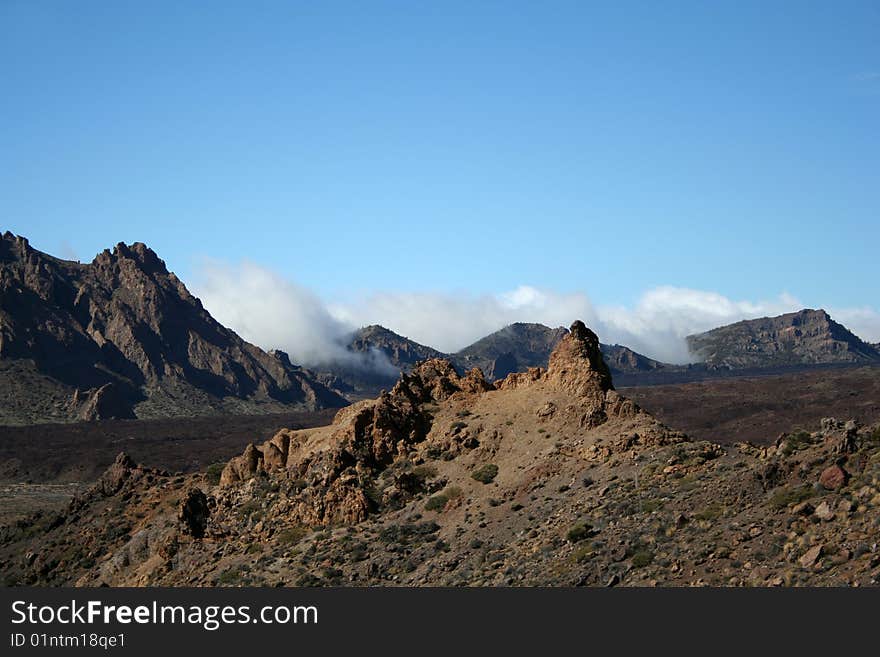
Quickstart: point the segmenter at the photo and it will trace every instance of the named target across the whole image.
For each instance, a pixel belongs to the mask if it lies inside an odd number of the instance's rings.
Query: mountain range
[[[283,350],[264,351],[217,322],[153,251],[140,242],[103,251],[87,264],[59,259],[32,248],[26,238],[6,232],[0,236],[0,424],[27,424],[35,422],[223,414],[247,414],[343,407],[354,400],[371,398],[394,385],[398,377],[427,359],[444,358],[460,373],[478,367],[490,383],[535,367],[547,367],[551,352],[570,331],[532,323],[513,323],[450,355],[375,325],[356,330],[341,345],[357,358],[309,370],[292,362]],[[858,338],[822,310],[804,310],[776,317],[747,320],[686,338],[696,362],[687,366],[659,362],[622,345],[600,344],[602,356],[619,386],[690,380],[733,372],[822,365],[880,363],[880,348]]]
[[[823,365],[880,363],[880,348],[865,342],[834,320],[823,310],[805,309],[777,317],[748,320],[686,337],[695,362],[685,365],[660,362],[620,344],[600,344],[603,356],[617,382],[626,386],[695,380],[732,373],[746,373]],[[441,357],[449,360],[460,372],[479,366],[489,381],[499,380],[511,373],[534,367],[546,367],[551,352],[568,330],[562,327],[553,328],[533,323],[513,323],[456,352],[444,354],[379,326],[371,326],[354,333],[350,343],[362,352],[378,348],[395,368],[405,372],[424,358]],[[360,382],[360,389],[368,396],[394,381],[389,374],[385,379],[370,385]],[[349,373],[341,373],[343,379],[349,378]]]

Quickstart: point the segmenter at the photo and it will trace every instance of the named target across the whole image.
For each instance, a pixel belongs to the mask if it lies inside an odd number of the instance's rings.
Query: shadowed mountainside
[[[60,260],[32,248],[26,239],[6,232],[0,238],[0,389],[4,390],[0,421],[6,423],[221,413],[276,412],[344,406],[348,402],[325,387],[308,372],[255,347],[215,321],[157,255],[143,244],[120,245],[101,253],[89,264]]]

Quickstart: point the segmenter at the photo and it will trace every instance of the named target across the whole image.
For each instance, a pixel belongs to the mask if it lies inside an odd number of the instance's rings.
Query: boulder
[[[824,469],[820,475],[819,482],[826,490],[836,491],[842,488],[848,482],[848,474],[843,468],[838,465],[833,465]]]
[[[210,510],[208,500],[204,492],[197,488],[193,487],[187,491],[178,513],[178,519],[183,526],[184,532],[189,534],[198,539],[204,537],[207,526]]]

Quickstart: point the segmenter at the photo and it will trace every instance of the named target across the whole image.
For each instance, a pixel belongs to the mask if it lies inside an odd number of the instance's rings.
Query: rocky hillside
[[[15,423],[120,417],[150,417],[223,412],[242,413],[339,407],[348,402],[328,389],[307,372],[246,342],[214,320],[156,254],[143,244],[119,244],[111,251],[106,249],[89,264],[60,260],[32,248],[26,239],[7,232],[0,237],[0,384],[0,423]]]
[[[489,385],[477,370],[460,377],[446,360],[422,362],[379,399],[360,402],[340,411],[330,427],[282,432],[231,460],[220,474],[177,476],[139,466],[124,455],[63,513],[34,517],[0,531],[0,571],[6,584],[153,585],[761,585],[869,585],[880,579],[880,558],[875,535],[880,516],[880,431],[827,419],[817,431],[783,435],[770,448],[697,442],[664,426],[615,391],[595,335],[578,321],[556,347],[546,368],[532,368]]]
[[[880,350],[863,341],[833,319],[823,310],[806,309],[776,317],[743,321],[687,337],[688,346],[697,360],[704,362],[711,367],[736,369],[834,363],[880,363]]]

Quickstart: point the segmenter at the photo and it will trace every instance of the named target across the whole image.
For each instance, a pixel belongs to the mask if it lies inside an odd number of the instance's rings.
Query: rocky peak
[[[270,356],[271,356],[281,363],[282,365],[290,367],[292,364],[288,353],[282,350],[278,349],[273,349],[268,352]]]
[[[16,260],[22,260],[26,258],[28,253],[34,250],[29,245],[27,238],[13,234],[9,231],[5,231],[0,237],[0,262],[6,262]]]
[[[69,263],[30,248],[25,239],[5,232],[0,243],[0,357],[24,359],[68,389],[72,400],[66,411],[72,419],[95,419],[132,416],[136,404],[153,402],[161,413],[191,413],[189,400],[199,408],[213,412],[230,397],[260,405],[267,402],[313,409],[344,406],[347,401],[318,382],[310,373],[293,365],[287,357],[271,356],[218,323],[151,249],[142,243],[120,244],[97,255],[90,264]],[[196,389],[200,394],[181,394]]]
[[[571,326],[569,333],[563,337],[551,354],[548,367],[548,377],[570,391],[581,396],[596,393],[603,393],[613,389],[611,374],[603,358],[598,336],[581,321],[577,320]]]

